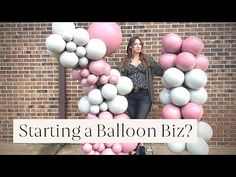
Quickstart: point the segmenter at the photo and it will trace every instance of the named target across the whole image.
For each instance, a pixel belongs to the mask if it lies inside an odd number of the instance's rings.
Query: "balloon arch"
[[[133,83],[128,77],[122,76],[118,70],[114,69],[107,63],[106,58],[115,52],[119,49],[122,41],[122,35],[121,28],[116,22],[95,22],[90,25],[87,30],[83,28],[76,28],[74,23],[70,22],[54,22],[52,25],[52,34],[46,38],[46,48],[50,55],[59,59],[60,64],[66,68],[71,68],[71,73],[72,79],[80,81],[84,94],[78,102],[78,109],[85,115],[85,119],[129,119],[129,117],[125,112],[129,106],[125,95],[129,94],[133,88]],[[183,41],[179,35],[173,33],[169,33],[162,38],[162,53],[159,61],[161,66],[165,71],[162,79],[163,89],[158,97],[163,105],[161,112],[160,118],[165,119],[198,119],[198,134],[197,143],[166,143],[169,150],[175,153],[180,153],[187,150],[190,154],[209,154],[209,148],[206,142],[214,135],[211,126],[205,122],[201,121],[203,114],[203,109],[202,105],[206,102],[208,94],[204,88],[207,82],[207,76],[205,72],[208,68],[209,64],[208,59],[201,52],[204,47],[202,40],[195,36],[190,36]],[[126,155],[137,147],[137,143],[86,143],[82,145],[83,154],[94,155]]]

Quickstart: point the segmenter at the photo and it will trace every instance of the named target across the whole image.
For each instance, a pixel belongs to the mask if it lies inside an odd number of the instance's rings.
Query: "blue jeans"
[[[130,118],[133,119],[146,119],[150,110],[152,104],[150,98],[148,91],[148,90],[144,89],[146,90],[142,90],[136,93],[133,92],[133,91],[129,93],[127,97],[128,103],[128,111],[127,109]]]

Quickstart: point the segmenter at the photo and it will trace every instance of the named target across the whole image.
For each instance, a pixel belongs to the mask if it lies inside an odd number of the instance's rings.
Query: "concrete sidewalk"
[[[83,155],[83,153],[81,149],[81,145],[77,144],[22,144],[4,143],[0,143],[0,155]],[[148,156],[149,155],[189,155],[189,153],[185,152],[178,154],[172,152],[163,144],[145,144]],[[209,149],[209,155],[236,155],[236,147],[222,147],[210,146]]]

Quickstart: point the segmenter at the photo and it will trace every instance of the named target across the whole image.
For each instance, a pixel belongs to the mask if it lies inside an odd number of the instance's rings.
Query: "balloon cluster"
[[[52,23],[52,34],[46,40],[46,46],[49,53],[53,56],[58,57],[61,65],[67,68],[71,68],[72,79],[80,81],[84,95],[78,102],[78,109],[85,115],[85,119],[129,119],[128,115],[124,114],[128,106],[128,102],[125,96],[133,90],[133,83],[128,77],[122,76],[118,70],[112,68],[107,62],[106,57],[111,55],[119,49],[122,39],[121,27],[117,23],[107,22],[95,22],[90,25],[87,30],[83,28],[75,28],[75,23],[67,23]],[[82,145],[82,149],[85,154],[94,155],[100,154],[119,155],[127,154],[132,151],[137,147],[137,143],[86,143]]]
[[[201,121],[204,112],[202,106],[207,100],[208,94],[204,87],[207,82],[207,76],[205,72],[209,66],[208,58],[201,53],[204,47],[204,45],[201,39],[195,36],[188,37],[183,41],[180,36],[174,33],[168,33],[162,39],[162,53],[159,61],[161,66],[165,71],[161,81],[164,88],[160,93],[159,97],[162,104],[164,104],[160,116],[163,119],[197,119],[197,135],[198,135],[196,143],[167,143],[167,147],[173,152],[178,153],[182,152],[186,150],[191,154],[209,154],[209,148],[207,142],[213,135],[213,131],[211,127],[208,123]]]

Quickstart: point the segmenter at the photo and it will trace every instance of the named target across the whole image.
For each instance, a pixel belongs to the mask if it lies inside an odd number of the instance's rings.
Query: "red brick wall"
[[[0,123],[0,142],[12,142],[12,119],[57,119],[59,116],[58,95],[58,67],[58,60],[48,55],[45,45],[45,40],[51,33],[51,23],[36,23],[0,23]],[[144,48],[146,52],[156,58],[160,57],[161,39],[166,33],[174,32],[180,35],[183,39],[191,35],[195,35],[202,39],[205,47],[202,53],[208,57],[210,64],[208,71],[207,69],[208,82],[205,87],[208,93],[208,101],[203,105],[204,113],[202,120],[210,124],[214,130],[214,135],[208,143],[209,145],[226,146],[236,146],[236,42],[236,23],[222,22],[203,23],[151,22],[120,22],[123,38],[120,50],[108,58],[109,65],[114,66],[120,62],[125,53],[125,48],[128,40],[133,34],[141,36],[144,42]],[[67,69],[66,87],[67,91],[66,95],[67,99],[67,119],[84,118],[77,108],[77,102],[83,94],[79,82],[71,79],[70,70]],[[159,99],[159,93],[163,88],[158,77],[154,77],[156,100],[150,113],[148,118],[157,118],[160,112],[161,106]],[[81,27],[87,29],[90,23],[86,22],[76,22],[76,27]]]

